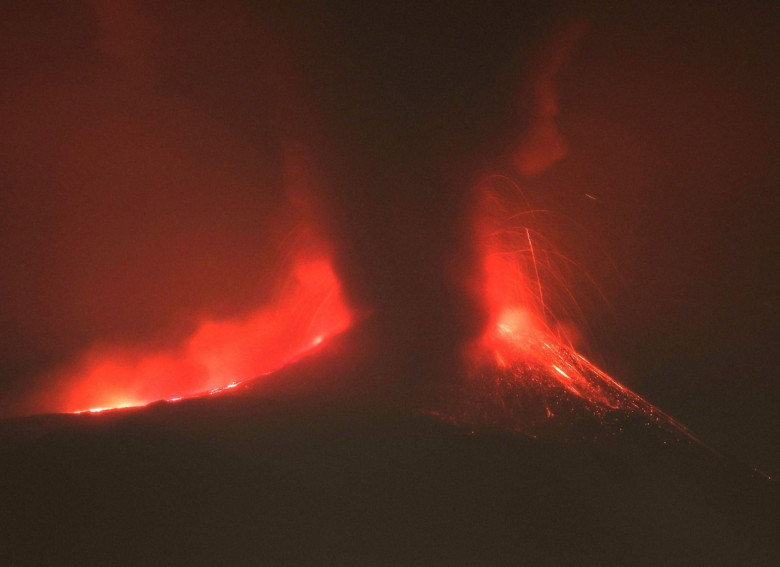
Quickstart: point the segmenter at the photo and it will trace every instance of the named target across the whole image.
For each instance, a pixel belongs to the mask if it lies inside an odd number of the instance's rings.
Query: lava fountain
[[[563,323],[576,315],[576,299],[567,286],[562,265],[572,265],[573,261],[557,249],[536,228],[535,217],[543,212],[530,207],[518,185],[507,176],[495,175],[485,179],[479,186],[480,202],[476,216],[475,236],[482,260],[482,276],[480,290],[487,319],[483,332],[470,348],[471,371],[462,391],[455,395],[448,416],[456,421],[497,426],[536,435],[549,433],[578,436],[577,429],[586,431],[585,436],[596,436],[619,431],[626,423],[625,418],[637,418],[645,425],[654,424],[677,439],[686,438],[700,443],[686,428],[602,371],[578,352]]]

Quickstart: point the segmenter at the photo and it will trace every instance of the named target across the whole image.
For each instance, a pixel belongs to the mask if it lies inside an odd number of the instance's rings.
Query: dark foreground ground
[[[593,442],[543,440],[452,425],[431,416],[297,402],[270,402],[240,395],[152,405],[144,409],[78,416],[45,416],[0,422],[0,565],[742,565],[779,565],[780,503],[776,485],[740,466],[685,443],[666,443],[639,430]]]

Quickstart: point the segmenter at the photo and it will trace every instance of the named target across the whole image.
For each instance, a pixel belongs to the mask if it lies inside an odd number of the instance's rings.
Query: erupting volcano
[[[77,0],[55,5],[34,0],[0,6],[0,62],[3,66],[0,221],[0,564],[90,564],[623,565],[776,564],[777,490],[768,476],[728,455],[751,430],[772,429],[773,334],[778,302],[769,280],[776,174],[772,174],[769,87],[778,63],[767,55],[777,40],[760,8],[656,7],[620,2],[399,2]],[[746,444],[745,455],[761,454],[776,433]],[[724,453],[712,449],[668,414],[688,424]]]
[[[433,151],[420,147],[396,150],[409,164],[394,163],[393,172],[382,169],[384,162],[361,148],[334,167],[308,167],[312,157],[284,156],[284,177],[290,210],[306,203],[292,231],[309,236],[283,238],[281,260],[272,270],[272,293],[260,309],[229,318],[202,317],[190,333],[163,347],[98,341],[47,377],[34,405],[37,411],[96,412],[221,393],[238,387],[242,392],[276,379],[268,375],[328,346],[328,339],[347,330],[358,317],[374,321],[352,331],[353,339],[366,348],[364,366],[380,376],[362,388],[356,375],[353,388],[466,423],[499,425],[533,434],[568,427],[568,422],[589,418],[606,427],[610,416],[632,414],[683,436],[689,435],[682,427],[591,364],[561,330],[573,325],[563,303],[577,304],[559,264],[572,261],[554,247],[532,221],[536,214],[523,196],[517,180],[538,176],[566,155],[566,142],[558,131],[556,76],[585,31],[584,24],[574,19],[545,39],[526,75],[526,124],[522,128],[518,110],[475,125],[476,144],[464,145],[459,152],[504,145],[514,148],[502,165],[507,173],[483,175],[478,169],[443,167],[450,172],[442,179],[420,159]],[[402,195],[416,210],[397,209],[397,205],[359,195],[343,199],[344,188],[331,185],[376,185],[376,191]],[[112,3],[100,8],[108,34],[118,18]],[[352,174],[356,157],[373,165],[364,173]],[[427,202],[427,194],[442,195],[438,202]],[[137,56],[151,57],[150,52],[138,50]],[[370,226],[380,216],[384,226]],[[425,130],[428,116],[418,125]]]
[[[685,428],[607,375],[582,356],[561,329],[567,310],[554,304],[565,301],[558,289],[568,285],[555,264],[569,261],[529,222],[535,215],[518,185],[505,175],[493,175],[480,182],[475,189],[478,198],[471,218],[479,271],[471,276],[485,317],[476,339],[464,345],[456,360],[463,366],[454,376],[437,381],[434,400],[414,400],[416,406],[464,423],[497,425],[536,435],[548,431],[563,431],[573,422],[589,418],[604,427],[603,435],[620,427],[620,415],[635,415],[672,433],[695,440]],[[174,348],[149,353],[116,347],[92,348],[58,377],[60,393],[47,392],[44,397],[52,410],[81,413],[142,406],[157,401],[177,402],[185,398],[223,393],[237,387],[252,388],[251,378],[261,386],[266,376],[312,353],[334,336],[347,330],[356,317],[343,295],[330,259],[309,254],[289,261],[293,274],[278,279],[284,283],[269,306],[236,320],[202,322],[191,336]],[[565,290],[569,301],[577,304],[570,291]]]
[[[482,262],[481,290],[487,313],[485,329],[472,347],[472,374],[467,381],[463,411],[468,421],[485,422],[535,434],[555,431],[559,435],[577,421],[588,420],[598,424],[597,429],[589,428],[590,436],[603,427],[602,434],[619,430],[623,417],[630,415],[646,420],[647,425],[654,424],[674,435],[696,440],[684,427],[600,370],[579,353],[566,332],[563,318],[576,310],[576,303],[559,266],[573,261],[560,252],[533,227],[534,217],[540,213],[530,209],[519,187],[507,176],[491,176],[480,185],[481,197],[476,230]],[[565,303],[574,303],[574,308],[566,309]]]

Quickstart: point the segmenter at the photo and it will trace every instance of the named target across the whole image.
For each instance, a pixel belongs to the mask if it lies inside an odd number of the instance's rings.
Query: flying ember
[[[543,212],[530,207],[517,184],[506,176],[490,176],[479,187],[480,205],[476,214],[475,233],[482,260],[482,291],[487,320],[484,330],[471,351],[472,369],[470,378],[464,389],[465,399],[456,401],[449,415],[456,420],[475,423],[486,423],[537,434],[560,427],[568,429],[572,421],[595,420],[601,432],[619,415],[637,417],[646,424],[651,423],[679,438],[683,437],[701,444],[686,428],[600,370],[577,351],[561,323],[577,311],[576,302],[566,283],[561,264],[572,264],[571,260],[560,252],[535,229],[535,217]]]

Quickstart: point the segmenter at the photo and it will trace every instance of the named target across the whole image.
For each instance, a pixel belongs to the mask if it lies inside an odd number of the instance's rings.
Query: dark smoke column
[[[318,145],[332,149],[323,160],[329,185],[330,231],[337,244],[337,267],[349,297],[358,307],[372,310],[372,348],[381,354],[378,367],[389,370],[387,385],[402,398],[416,400],[436,394],[440,382],[454,379],[460,371],[463,348],[481,329],[484,318],[473,288],[479,274],[470,234],[473,196],[469,190],[480,173],[501,164],[501,153],[525,130],[531,111],[524,113],[520,86],[554,18],[550,7],[487,6],[482,2],[455,3],[440,8],[409,2],[373,4],[355,3],[347,9],[287,15],[304,39],[302,65],[323,121],[323,138]]]

